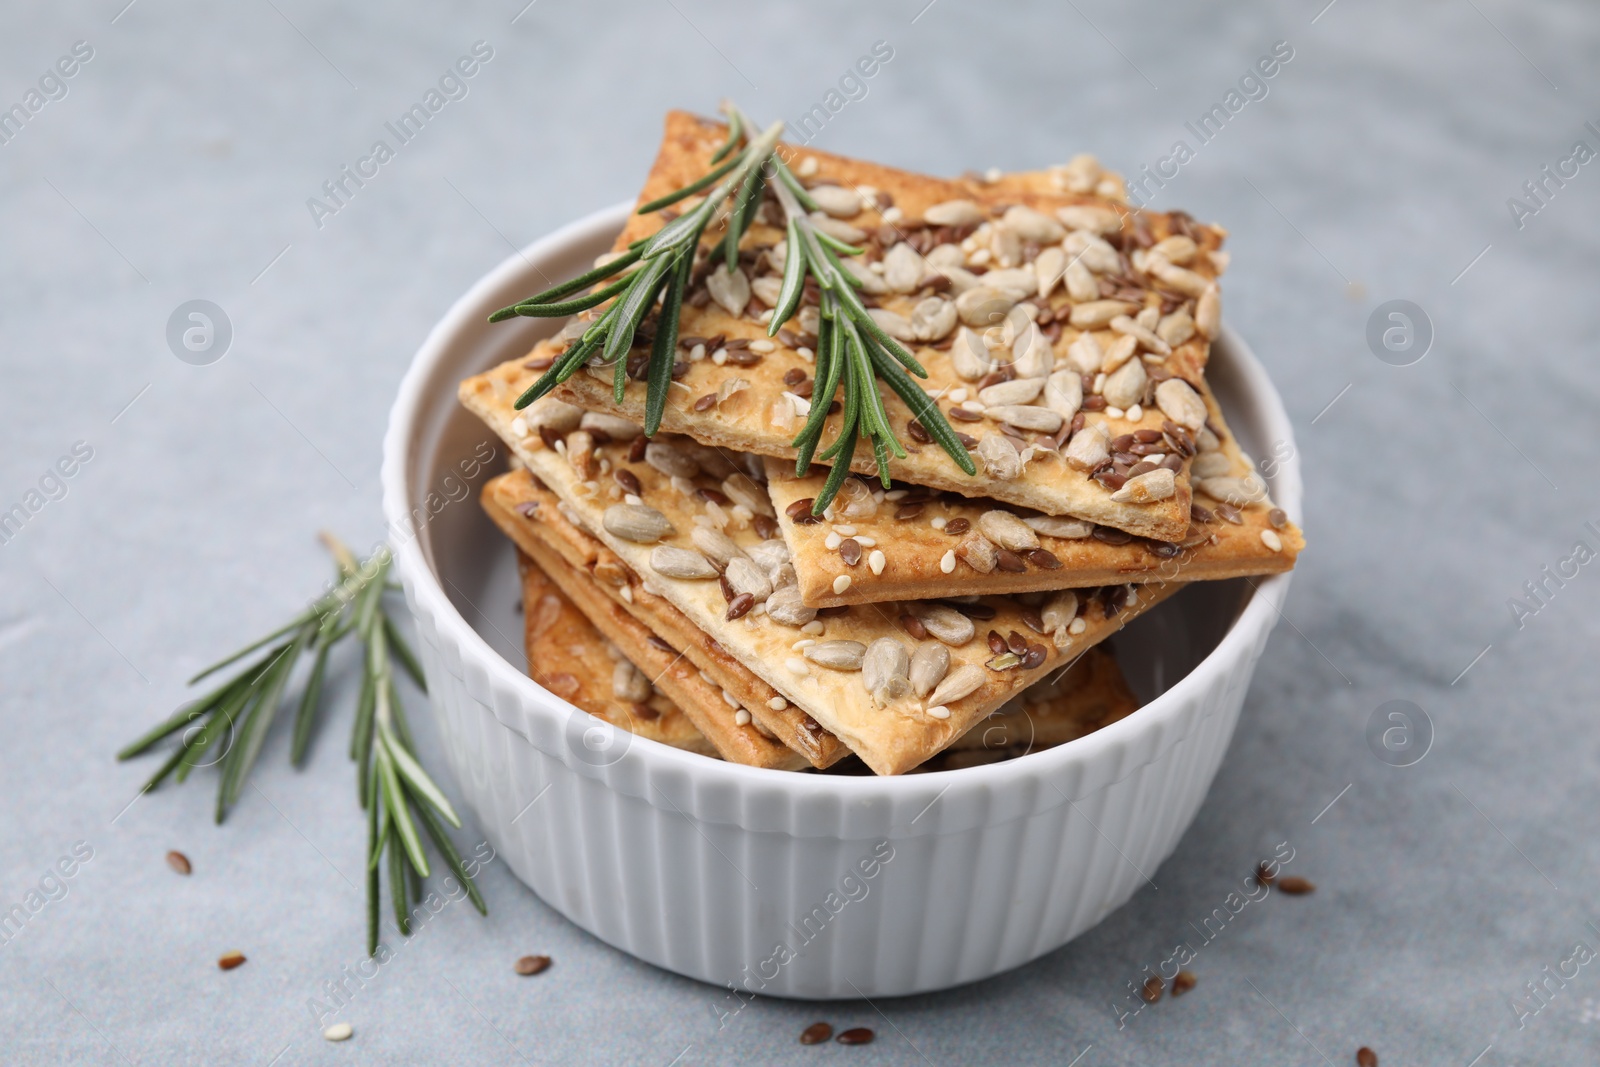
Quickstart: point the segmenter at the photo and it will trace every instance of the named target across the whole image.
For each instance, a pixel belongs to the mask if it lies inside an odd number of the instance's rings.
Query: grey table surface
[[[742,5],[701,0],[363,5],[264,0],[227,5],[101,0],[7,5],[0,18],[0,106],[24,106],[0,148],[0,510],[24,509],[0,547],[0,910],[20,909],[0,944],[0,1059],[7,1063],[616,1062],[1350,1063],[1365,1043],[1387,1064],[1566,1064],[1596,1060],[1600,792],[1593,710],[1599,581],[1584,564],[1600,543],[1596,425],[1600,165],[1580,165],[1600,144],[1600,17],[1591,4],[1483,0],[989,6],[962,0]],[[481,876],[491,915],[449,908],[343,1009],[355,1039],[325,1043],[311,1001],[362,958],[361,824],[336,712],[302,773],[289,768],[277,733],[243,801],[223,828],[212,826],[210,780],[137,797],[152,763],[115,764],[113,749],[181,701],[190,672],[294,610],[325,574],[318,527],[365,545],[380,535],[378,446],[395,386],[420,340],[457,295],[514,248],[637,188],[668,105],[708,111],[729,93],[758,115],[798,119],[880,40],[894,55],[820,130],[818,146],[934,172],[1043,166],[1089,150],[1123,172],[1158,166],[1183,139],[1194,153],[1154,199],[1230,228],[1227,315],[1272,370],[1299,432],[1310,546],[1208,802],[1153,884],[1073,945],[978,986],[894,1002],[811,1005],[759,1000],[719,1031],[720,992],[639,963],[578,931],[492,862]],[[1200,953],[1197,990],[1117,1023],[1128,982],[1159,961],[1281,840],[1318,892],[1251,905]],[[307,205],[480,40],[493,53],[419,134],[332,215]],[[226,356],[203,367],[174,358],[167,319],[191,298],[219,304],[233,328]],[[1432,726],[1425,759],[1394,767],[1366,739],[1377,708],[1411,700]],[[1188,129],[1279,43],[1292,58],[1204,144]],[[1368,322],[1388,300],[1415,302],[1413,349],[1398,355],[1368,345]],[[871,1048],[801,1048],[796,1035],[816,1017],[878,1031]],[[532,951],[557,960],[539,979],[515,977],[510,962]],[[426,715],[418,714],[424,760],[443,774]],[[188,879],[166,869],[169,847],[193,858]],[[250,962],[225,974],[214,963],[230,947]]]

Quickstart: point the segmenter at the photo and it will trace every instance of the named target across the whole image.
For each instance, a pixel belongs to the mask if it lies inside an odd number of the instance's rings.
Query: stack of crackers
[[[654,740],[751,766],[790,770],[844,768],[886,775],[992,761],[1073,739],[1129,714],[1138,704],[1110,653],[1095,645],[1190,582],[1288,571],[1304,539],[1272,501],[1205,383],[1208,348],[1219,332],[1223,230],[1180,213],[1130,209],[1120,180],[1086,156],[1044,172],[944,180],[786,145],[779,150],[819,203],[817,227],[866,251],[845,259],[874,318],[929,370],[923,385],[970,447],[979,474],[964,474],[886,387],[879,392],[908,457],[890,462],[892,489],[882,487],[870,449],[858,449],[843,489],[820,517],[812,513],[827,468],[796,475],[792,442],[813,403],[840,403],[813,395],[816,293],[769,339],[786,252],[781,208],[769,199],[741,242],[738,272],[709,262],[721,225],[708,229],[681,318],[676,368],[660,434],[641,436],[650,320],[636,339],[624,401],[614,402],[611,367],[587,367],[550,396],[519,412],[513,404],[599,312],[585,312],[526,355],[461,383],[460,400],[510,446],[518,467],[486,485],[482,505],[522,552],[529,672],[549,690],[588,712]],[[675,112],[639,202],[679,189],[706,172],[726,128]],[[632,216],[614,246],[620,250],[674,218],[673,210]]]

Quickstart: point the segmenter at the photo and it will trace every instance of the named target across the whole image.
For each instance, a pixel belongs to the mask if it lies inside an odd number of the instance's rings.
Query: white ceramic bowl
[[[1012,761],[950,772],[879,778],[766,771],[708,759],[612,730],[533,682],[524,672],[513,550],[475,503],[480,483],[503,466],[504,447],[455,401],[459,380],[526,351],[557,324],[525,319],[490,327],[488,312],[587,267],[621,228],[629,206],[617,205],[562,229],[502,263],[455,304],[418,351],[393,408],[384,447],[383,500],[399,573],[416,621],[435,714],[451,769],[495,851],[543,900],[604,941],[663,968],[714,984],[799,998],[876,997],[947,988],[1011,969],[1065,944],[1127,900],[1168,856],[1195,814],[1223,757],[1253,671],[1288,589],[1289,576],[1193,585],[1114,638],[1124,670],[1146,703],[1136,713],[1085,738]],[[1210,377],[1239,439],[1252,454],[1284,456],[1268,478],[1277,501],[1298,521],[1301,489],[1290,423],[1263,369],[1231,331],[1212,350]]]

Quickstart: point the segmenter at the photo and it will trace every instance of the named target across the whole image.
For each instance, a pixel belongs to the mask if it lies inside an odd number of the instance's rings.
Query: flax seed
[[[1192,972],[1185,970],[1180,970],[1172,981],[1171,994],[1176,997],[1194,988],[1197,983],[1197,978]]]
[[[819,1021],[807,1027],[800,1036],[800,1043],[807,1045],[814,1045],[828,1040],[834,1034],[830,1023]]]
[[[1296,876],[1278,878],[1277,887],[1280,891],[1292,895],[1304,895],[1315,891],[1315,885],[1307,879]]]
[[[838,1043],[846,1045],[870,1044],[874,1039],[874,1032],[870,1029],[862,1027],[847,1030],[839,1034],[836,1039]]]
[[[168,865],[177,873],[188,876],[192,871],[192,867],[188,858],[181,852],[174,850],[167,853],[165,858]]]
[[[957,518],[947,522],[944,528],[944,532],[952,536],[958,536],[966,534],[971,529],[971,524],[969,520],[964,518]]]
[[[223,970],[232,970],[242,965],[247,961],[245,956],[241,951],[233,950],[223,954],[218,960],[218,967]]]
[[[749,613],[755,602],[754,596],[747,592],[737,594],[730,602],[725,617],[726,621],[732,621],[742,617]]]
[[[546,955],[532,955],[523,957],[516,961],[514,968],[517,974],[524,976],[530,976],[540,974],[551,965],[551,958]]]

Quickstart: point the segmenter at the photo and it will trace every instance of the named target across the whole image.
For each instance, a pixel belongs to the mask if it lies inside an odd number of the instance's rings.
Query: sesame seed
[[[738,699],[726,689],[722,689],[721,694],[723,700],[731,707],[737,709],[740,707]]]
[[[831,551],[838,549],[843,539],[841,535],[836,531],[831,531],[826,535],[824,543],[826,548]]]
[[[1068,627],[1068,633],[1075,636],[1083,633],[1087,628],[1086,620],[1079,618],[1074,618]]]
[[[926,713],[931,717],[937,719],[948,719],[950,715],[949,709],[942,705],[936,705],[927,709]]]
[[[1274,531],[1270,529],[1263,529],[1260,533],[1260,539],[1272,552],[1279,552],[1283,549],[1283,544],[1279,535]]]
[[[801,627],[802,632],[818,635],[822,634],[826,628],[820,620],[812,620]]]
[[[886,558],[884,553],[880,550],[875,549],[869,554],[868,561],[869,568],[874,575],[881,575],[886,564]]]
[[[741,707],[736,713],[734,717],[735,725],[742,726],[748,725],[751,721],[751,713]]]
[[[850,587],[852,580],[850,575],[841,574],[835,578],[832,587],[835,594],[843,594]]]
[[[1126,416],[1129,420],[1136,421],[1142,419],[1143,410],[1140,404],[1135,403],[1126,410]]]
[[[642,500],[640,496],[632,493],[627,493],[624,498],[624,502],[627,504],[637,506],[642,504]]]
[[[792,674],[799,676],[805,676],[808,672],[808,668],[804,660],[797,657],[790,657],[786,658],[785,667]]]
[[[1125,417],[1125,413],[1123,409],[1113,406],[1108,405],[1104,410],[1105,415],[1110,418],[1120,419]]]
[[[898,221],[903,218],[903,214],[900,208],[896,206],[892,206],[882,212],[881,217],[885,223],[893,223]]]
[[[520,416],[513,419],[511,425],[511,429],[514,435],[521,437],[528,435],[528,427],[525,418]]]
[[[834,531],[844,537],[850,537],[855,535],[857,531],[855,525],[842,524],[834,527]]]
[[[936,529],[940,530],[944,530],[947,524],[947,519],[942,516],[937,516],[932,519],[930,524]]]
[[[941,572],[947,574],[953,573],[955,568],[956,558],[954,550],[947,550],[941,559],[940,564]]]
[[[788,706],[787,700],[780,696],[775,696],[766,703],[769,709],[776,712],[785,710]]]
[[[952,390],[948,395],[951,400],[956,403],[962,403],[968,400],[970,395],[967,389],[963,387]]]
[[[720,366],[725,365],[727,361],[728,355],[726,348],[719,347],[712,355],[711,359],[714,364]]]
[[[797,354],[803,359],[809,362],[814,362],[815,358],[815,353],[811,348],[803,346],[796,349]]]
[[[877,543],[875,538],[861,536],[854,539],[862,548],[875,548]]]
[[[815,640],[807,638],[805,639],[799,639],[792,643],[791,648],[794,651],[801,651],[805,648],[815,644]]]

